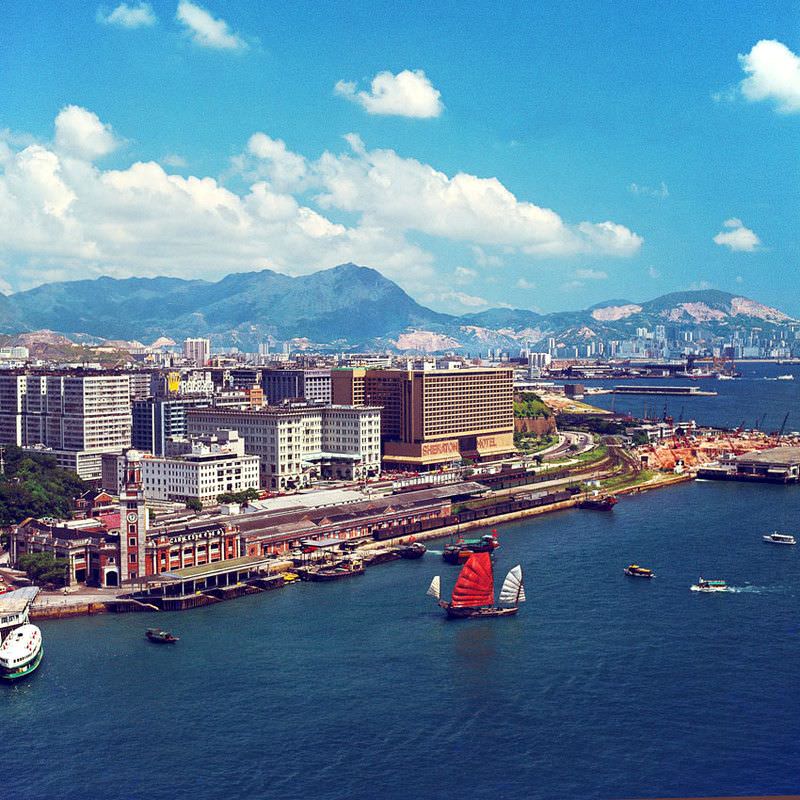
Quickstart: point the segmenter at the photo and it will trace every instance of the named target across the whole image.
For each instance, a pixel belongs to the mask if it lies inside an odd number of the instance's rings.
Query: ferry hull
[[[34,657],[25,664],[19,666],[12,670],[0,672],[0,679],[8,681],[13,681],[18,680],[27,676],[34,672],[39,666],[43,656],[44,648],[42,646]]]

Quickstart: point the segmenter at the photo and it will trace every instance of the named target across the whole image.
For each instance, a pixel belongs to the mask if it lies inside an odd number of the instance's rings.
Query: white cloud
[[[485,309],[490,307],[490,302],[486,299],[482,297],[465,293],[460,291],[448,290],[434,292],[429,292],[422,297],[422,302],[432,305],[436,307],[443,308],[452,313],[460,313],[466,310],[473,311],[477,309]],[[499,306],[506,304],[497,304]]]
[[[713,284],[706,280],[701,280],[690,283],[688,288],[693,291],[713,289]]]
[[[308,179],[308,166],[305,158],[287,149],[284,141],[272,138],[261,132],[257,132],[250,137],[247,147],[248,154],[255,158],[254,169],[250,176],[263,177],[267,178],[273,186],[279,189],[291,191],[297,191],[305,187]]]
[[[336,93],[360,105],[370,114],[403,116],[417,118],[430,118],[440,116],[444,108],[440,99],[440,93],[431,83],[422,70],[404,70],[395,75],[388,71],[379,72],[371,81],[370,91],[357,91],[356,82],[339,80],[333,89]]]
[[[454,271],[454,281],[461,285],[467,284],[472,282],[477,278],[478,274],[475,270],[461,266],[458,266]]]
[[[655,280],[660,279],[661,275],[660,271],[654,267],[650,266],[647,271],[650,278]]]
[[[375,224],[416,231],[430,235],[480,245],[507,246],[526,255],[551,257],[590,253],[620,256],[634,255],[639,250],[643,240],[627,228],[614,222],[566,224],[556,212],[518,199],[496,178],[481,178],[463,172],[451,177],[415,159],[403,158],[392,150],[366,150],[358,138],[350,138],[352,154],[324,154],[313,166],[322,188],[318,200],[323,207],[358,213]]]
[[[761,40],[746,54],[738,56],[743,71],[748,75],[739,86],[742,95],[751,102],[770,100],[774,103],[778,112],[786,114],[800,113],[800,58],[781,42],[774,40]]]
[[[150,4],[146,2],[142,2],[135,4],[129,4],[124,2],[109,12],[104,6],[98,9],[96,17],[101,24],[114,25],[129,29],[152,26],[157,23],[157,18]]]
[[[477,245],[472,245],[471,248],[476,265],[483,267],[499,267],[503,265],[503,261],[501,257],[495,254],[489,254],[481,247]]]
[[[652,187],[635,183],[629,184],[628,189],[633,195],[645,196],[659,199],[663,199],[669,197],[669,191],[667,185],[662,181],[658,187]]]
[[[536,284],[524,278],[519,278],[516,283],[516,287],[523,290],[531,290],[536,288]]]
[[[0,137],[0,258],[14,254],[13,269],[4,270],[4,278],[17,289],[41,282],[90,275],[187,275],[212,278],[231,271],[268,267],[290,274],[306,273],[347,261],[373,265],[414,294],[450,292],[445,302],[464,309],[489,305],[476,293],[452,292],[460,287],[489,283],[500,260],[492,250],[523,260],[527,256],[628,255],[639,248],[640,238],[617,223],[566,223],[554,212],[517,199],[499,181],[462,174],[451,177],[390,150],[369,151],[356,136],[347,137],[351,149],[310,159],[293,152],[279,139],[256,133],[236,163],[251,175],[242,188],[228,189],[213,177],[175,174],[169,168],[184,163],[178,158],[165,158],[163,163],[137,162],[118,169],[102,169],[94,161],[120,144],[112,129],[90,111],[71,105],[58,113],[54,144],[47,145],[18,134]],[[420,234],[466,244],[479,264],[438,271],[433,254],[412,240]],[[243,170],[234,185],[241,186]],[[537,279],[531,267],[529,281]]]
[[[183,168],[187,166],[187,160],[178,154],[171,153],[166,155],[161,159],[161,163],[166,166],[177,168]]]
[[[735,280],[737,284],[742,284],[744,281],[743,277],[740,275],[738,276],[736,276]]]
[[[604,280],[608,279],[608,275],[606,272],[589,268],[575,270],[576,278],[588,280]]]
[[[241,50],[247,47],[246,42],[237,34],[232,32],[227,22],[220,18],[215,18],[204,8],[187,0],[180,0],[176,14],[176,19],[183,24],[195,44],[215,49]]]
[[[718,232],[712,239],[718,245],[728,247],[731,251],[742,252],[753,252],[757,250],[761,244],[759,237],[750,229],[744,226],[740,219],[734,218],[724,221],[723,226],[726,230]]]
[[[102,123],[96,114],[76,105],[70,105],[62,108],[55,120],[55,145],[58,150],[77,157],[91,160],[109,154],[119,146],[120,142],[116,139],[110,125]]]

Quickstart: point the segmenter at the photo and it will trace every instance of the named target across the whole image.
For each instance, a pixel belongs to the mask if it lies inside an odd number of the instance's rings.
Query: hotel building
[[[332,396],[335,403],[380,406],[384,465],[418,469],[434,467],[465,458],[478,460],[496,457],[514,452],[513,385],[513,369],[495,369],[406,370],[353,368],[332,370]]]

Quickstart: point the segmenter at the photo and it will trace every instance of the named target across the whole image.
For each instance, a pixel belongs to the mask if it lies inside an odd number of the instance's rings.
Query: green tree
[[[199,512],[203,507],[201,501],[197,498],[193,497],[187,499],[185,503],[187,509]]]
[[[49,552],[41,553],[30,553],[21,556],[18,561],[18,567],[23,570],[31,581],[40,585],[64,586],[66,573],[69,563],[67,559],[59,559]]]

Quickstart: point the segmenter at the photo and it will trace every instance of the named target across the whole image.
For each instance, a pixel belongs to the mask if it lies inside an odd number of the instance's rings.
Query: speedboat
[[[795,379],[795,378],[793,374],[783,374],[785,375],[781,375],[777,376],[776,380],[787,381],[791,381]]]
[[[159,629],[148,629],[146,632],[146,637],[149,641],[157,643],[176,643],[180,638],[173,635],[173,634],[167,631]]]
[[[780,533],[776,531],[774,532],[763,536],[762,538],[764,542],[786,545],[796,545],[796,540],[793,535]]]
[[[726,581],[722,580],[708,580],[701,577],[698,580],[697,584],[691,586],[691,591],[704,592],[704,593],[723,592],[729,591]]]
[[[624,574],[632,577],[653,578],[656,576],[651,569],[640,566],[636,564],[632,564],[625,568],[624,569]]]

